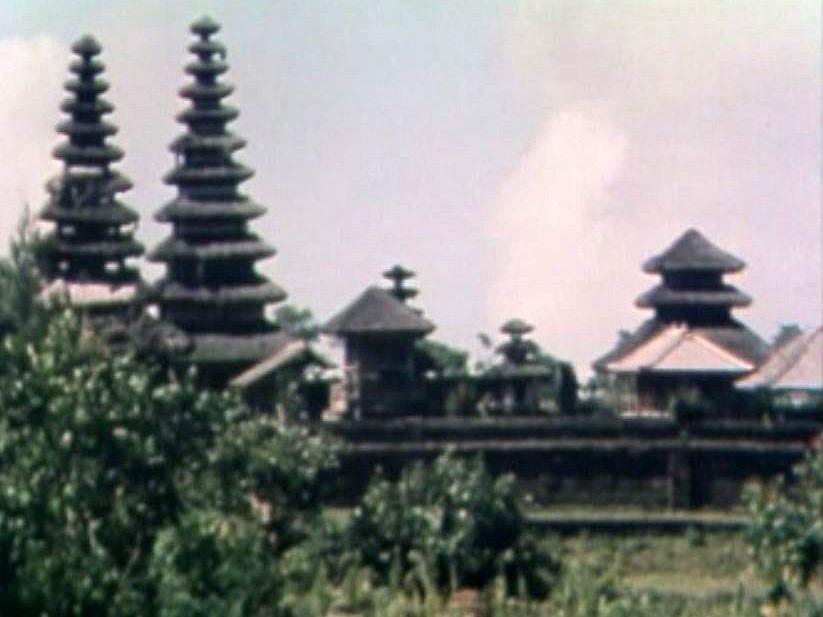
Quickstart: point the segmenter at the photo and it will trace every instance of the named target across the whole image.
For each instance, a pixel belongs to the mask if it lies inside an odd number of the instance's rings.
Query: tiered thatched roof
[[[663,280],[661,284],[641,295],[636,302],[639,307],[658,309],[658,316],[666,320],[666,313],[673,313],[678,320],[682,319],[690,323],[700,321],[702,309],[711,309],[722,316],[727,315],[729,308],[748,306],[751,302],[751,298],[734,287],[723,282],[722,274],[741,271],[745,266],[743,261],[713,245],[698,230],[690,229],[663,253],[648,260],[644,265],[645,272],[662,274]]]
[[[101,46],[90,36],[84,36],[71,47],[78,58],[70,64],[70,71],[75,75],[64,84],[70,95],[60,107],[70,116],[56,127],[67,139],[55,148],[54,156],[63,162],[63,172],[48,183],[49,201],[40,215],[41,219],[54,223],[57,229],[49,238],[46,251],[48,287],[46,291],[65,293],[75,305],[96,310],[120,310],[134,301],[139,285],[139,272],[126,261],[143,253],[143,247],[132,238],[138,214],[116,197],[131,187],[130,181],[110,166],[124,156],[119,148],[107,143],[107,138],[115,134],[118,128],[102,118],[115,108],[101,96],[109,87],[101,77],[105,65],[96,58],[101,53]]]
[[[222,102],[234,89],[218,79],[228,69],[225,46],[212,38],[220,26],[207,17],[192,24],[191,30],[197,39],[188,47],[196,58],[185,69],[195,80],[181,89],[180,94],[192,104],[177,117],[188,130],[170,145],[177,164],[164,180],[178,188],[178,196],[160,209],[156,219],[173,225],[172,236],[160,244],[151,254],[151,259],[167,264],[167,274],[156,286],[161,314],[191,336],[194,346],[189,360],[195,364],[228,365],[226,378],[269,355],[277,343],[276,328],[264,316],[265,305],[285,300],[286,292],[255,271],[254,263],[274,254],[274,250],[249,230],[248,222],[264,213],[266,209],[239,192],[238,186],[254,174],[252,170],[234,160],[234,153],[245,145],[245,141],[227,130],[226,125],[238,116],[238,111]]]
[[[618,372],[647,371],[720,372],[737,373],[751,369],[760,364],[767,354],[767,346],[757,335],[731,316],[731,308],[750,305],[751,298],[722,280],[723,274],[738,272],[744,268],[744,262],[715,246],[696,230],[690,229],[665,251],[649,260],[643,265],[645,272],[662,274],[662,283],[638,297],[637,306],[655,309],[655,317],[645,322],[633,333],[623,338],[613,350],[595,361],[594,369]]]

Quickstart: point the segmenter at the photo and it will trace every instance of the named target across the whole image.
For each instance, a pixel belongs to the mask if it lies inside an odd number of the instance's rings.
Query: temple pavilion
[[[344,369],[348,392],[349,412],[356,417],[370,417],[414,413],[414,407],[425,401],[415,401],[415,395],[421,395],[422,369],[415,344],[434,330],[435,326],[416,309],[409,306],[405,301],[416,295],[416,290],[406,287],[404,282],[415,274],[398,265],[383,273],[392,282],[389,289],[373,286],[368,288],[350,304],[325,324],[322,332],[342,339],[344,344]]]
[[[57,130],[67,138],[54,149],[54,156],[64,164],[61,173],[47,182],[48,200],[39,218],[54,225],[54,231],[47,236],[44,252],[43,274],[46,280],[44,295],[59,295],[91,317],[125,316],[135,305],[142,287],[139,273],[130,260],[143,254],[143,247],[133,238],[138,214],[117,197],[131,187],[130,181],[111,166],[123,157],[123,151],[106,140],[117,132],[117,127],[104,119],[115,108],[101,96],[109,88],[102,76],[104,65],[98,58],[102,48],[92,36],[84,36],[71,46],[76,58],[68,67],[74,76],[64,83],[69,94],[60,107],[69,116],[57,125]]]
[[[156,220],[172,224],[172,235],[151,252],[150,259],[165,264],[166,272],[155,288],[161,317],[177,326],[191,338],[193,346],[185,361],[196,366],[205,382],[218,387],[282,348],[283,341],[275,325],[264,316],[266,307],[287,298],[282,289],[255,271],[255,262],[274,255],[275,250],[249,230],[250,221],[264,214],[265,208],[240,192],[238,186],[253,175],[252,170],[235,160],[235,154],[246,142],[225,128],[238,116],[238,110],[222,102],[234,89],[219,78],[227,71],[226,47],[214,38],[220,26],[209,18],[201,18],[190,27],[195,39],[188,48],[195,58],[184,69],[194,80],[180,90],[180,95],[191,103],[177,118],[187,130],[170,145],[176,164],[164,180],[177,188],[177,196],[159,210]]]
[[[734,381],[754,370],[766,357],[768,346],[757,335],[732,316],[732,309],[748,306],[751,302],[750,297],[723,281],[724,275],[740,272],[745,266],[743,261],[715,246],[697,230],[691,228],[661,254],[648,260],[643,267],[646,272],[661,276],[661,283],[637,298],[637,306],[655,311],[653,316],[633,332],[622,337],[615,348],[594,363],[595,372],[612,381],[612,386],[624,394],[617,406],[630,411],[665,410],[680,396],[715,396],[730,390]]]
[[[518,318],[507,321],[499,330],[508,337],[506,341],[497,347],[496,351],[501,361],[493,365],[477,378],[478,387],[488,401],[484,406],[491,407],[486,412],[509,414],[534,414],[540,412],[545,390],[554,384],[556,373],[540,360],[539,347],[527,336],[535,329],[532,325]]]

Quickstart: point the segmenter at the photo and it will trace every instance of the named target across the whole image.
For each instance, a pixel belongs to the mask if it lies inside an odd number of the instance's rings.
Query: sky
[[[253,228],[279,251],[257,267],[289,292],[291,302],[310,308],[321,322],[330,318],[397,261],[418,272],[419,304],[438,326],[433,338],[479,353],[477,333],[493,334],[510,317],[522,317],[537,326],[533,336],[550,354],[572,361],[581,373],[616,341],[618,330],[635,328],[647,315],[633,301],[657,281],[642,272],[641,264],[693,226],[719,246],[745,259],[748,269],[729,280],[755,299],[738,317],[768,340],[784,322],[813,327],[823,321],[823,208],[821,201],[821,3],[813,0],[613,0],[437,0],[280,0],[140,0],[4,0],[0,7],[0,191],[5,203],[0,223],[0,252],[4,251],[26,204],[36,213],[45,203],[44,182],[60,170],[51,157],[72,41],[89,32],[101,41],[118,133],[111,141],[127,152],[118,167],[136,186],[122,197],[142,215],[137,237],[150,249],[171,231],[151,218],[175,193],[161,179],[173,164],[167,145],[183,130],[173,117],[185,105],[176,92],[186,81],[190,22],[207,13],[220,22],[231,68],[225,79],[237,87],[229,102],[242,111],[232,130],[249,141],[237,158],[257,171],[242,189],[269,209]],[[154,280],[162,271],[146,264],[145,277]]]

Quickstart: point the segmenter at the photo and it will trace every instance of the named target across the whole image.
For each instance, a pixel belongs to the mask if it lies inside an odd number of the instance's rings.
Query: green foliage
[[[286,304],[279,307],[275,312],[275,323],[284,331],[296,337],[309,341],[315,340],[319,336],[320,328],[315,319],[312,313],[309,309],[299,307],[293,304]]]
[[[32,229],[32,222],[27,211],[18,225],[16,236],[10,244],[10,259],[0,259],[0,336],[6,332],[12,332],[25,328],[38,321],[42,321],[44,310],[35,302],[41,286],[38,265],[42,262],[43,240]]]
[[[397,571],[402,576],[428,563],[438,589],[447,590],[467,586],[481,589],[497,577],[504,577],[510,594],[520,592],[533,596],[546,596],[556,569],[555,561],[525,532],[525,517],[511,478],[492,478],[479,461],[466,461],[446,453],[428,467],[417,466],[405,472],[396,484],[380,478],[372,482],[361,502],[353,513],[346,531],[347,547],[360,563],[372,569],[380,581],[388,582]]]
[[[416,349],[418,354],[422,356],[423,362],[437,375],[455,376],[468,375],[468,352],[463,351],[437,341],[426,339],[416,342]]]
[[[257,522],[246,517],[228,516],[221,512],[205,510],[186,512],[177,524],[163,529],[158,535],[152,551],[149,567],[149,579],[157,589],[157,617],[210,617],[214,615],[229,617],[274,617],[287,614],[281,610],[279,599],[282,592],[282,579],[279,571],[275,552],[271,550],[263,529]]]
[[[747,503],[751,516],[751,522],[748,534],[753,555],[759,570],[771,587],[772,599],[786,598],[790,600],[802,596],[813,580],[823,584],[823,449],[818,447],[809,453],[803,463],[797,467],[794,482],[779,481],[774,487],[756,487],[750,490],[747,496]]]
[[[0,352],[0,606],[15,616],[198,614],[249,615],[270,615],[278,579],[269,575],[275,562],[263,559],[251,567],[253,555],[278,555],[303,537],[317,508],[321,475],[334,464],[334,451],[319,438],[250,414],[236,396],[199,391],[189,379],[177,380],[146,367],[128,355],[111,355],[81,328],[78,317],[66,312],[54,318],[43,332],[20,333],[7,338]]]

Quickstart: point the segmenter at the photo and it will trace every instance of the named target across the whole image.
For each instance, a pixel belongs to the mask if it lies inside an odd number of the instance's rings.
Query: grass
[[[563,562],[574,561],[591,568],[610,572],[621,586],[637,591],[662,593],[698,597],[736,593],[740,588],[749,594],[762,592],[762,586],[754,572],[744,539],[740,533],[719,533],[703,534],[686,532],[674,535],[646,535],[606,536],[600,535],[550,536],[545,539],[555,550]]]

